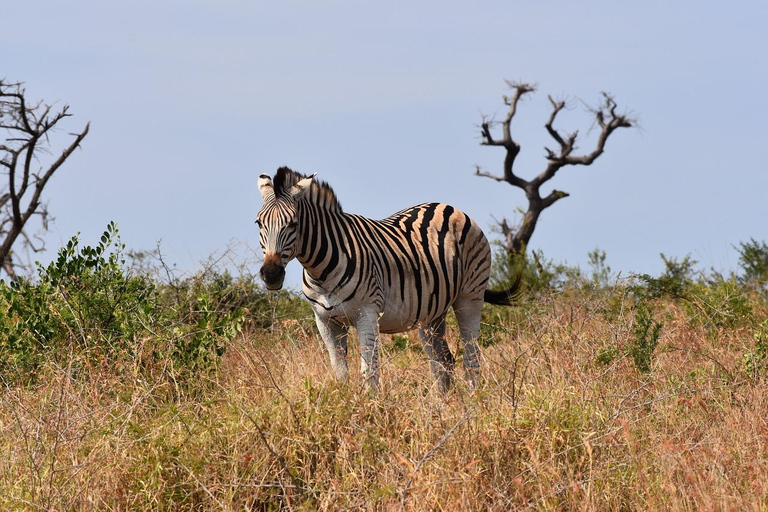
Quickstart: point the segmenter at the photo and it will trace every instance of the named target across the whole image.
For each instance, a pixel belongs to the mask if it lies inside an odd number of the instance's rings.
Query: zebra
[[[445,338],[447,310],[453,307],[464,347],[463,362],[465,378],[470,389],[476,386],[480,371],[479,349],[477,344],[483,302],[510,306],[519,287],[520,278],[506,291],[487,290],[491,267],[491,247],[481,228],[463,212],[447,204],[425,203],[407,208],[384,219],[376,220],[344,212],[332,188],[325,183],[281,166],[272,180],[268,174],[260,174],[257,185],[264,201],[255,221],[259,227],[259,240],[264,256],[260,274],[268,291],[282,289],[286,265],[295,258],[303,265],[302,289],[313,310],[320,335],[327,348],[336,378],[340,381],[348,381],[347,348],[348,327],[354,326],[360,336],[361,372],[367,388],[376,394],[379,383],[379,333],[398,333],[417,328],[435,380],[443,392],[452,388],[454,357]]]

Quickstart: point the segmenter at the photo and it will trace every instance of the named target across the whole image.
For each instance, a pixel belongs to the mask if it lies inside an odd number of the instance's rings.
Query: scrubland
[[[667,271],[665,275],[601,282],[573,274],[556,286],[532,286],[513,308],[486,307],[483,322],[483,384],[469,393],[458,369],[455,389],[443,396],[432,386],[427,363],[415,333],[382,337],[382,392],[373,397],[361,387],[356,343],[350,343],[351,383],[336,384],[307,306],[291,294],[268,295],[248,276],[208,271],[193,277],[159,282],[141,271],[130,277],[106,240],[94,255],[76,245],[33,282],[2,289],[2,390],[0,394],[0,510],[767,510],[768,506],[768,306],[764,287],[749,285],[735,276],[699,278]],[[450,345],[462,361],[456,328],[449,329]]]

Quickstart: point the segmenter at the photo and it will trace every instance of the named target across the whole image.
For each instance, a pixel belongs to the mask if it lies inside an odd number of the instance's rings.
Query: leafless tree
[[[13,247],[19,239],[31,251],[38,252],[44,249],[44,243],[39,237],[31,236],[25,227],[33,216],[39,217],[43,230],[47,229],[48,213],[47,206],[42,200],[43,190],[53,175],[81,143],[89,131],[89,122],[80,133],[73,133],[74,140],[65,148],[57,158],[44,159],[40,156],[50,153],[50,137],[61,120],[71,115],[67,104],[57,111],[52,106],[40,102],[30,103],[25,96],[25,90],[20,83],[9,83],[0,78],[0,128],[5,135],[5,140],[0,143],[0,185],[0,267],[10,278],[15,279],[17,262],[13,261]]]
[[[528,200],[528,208],[519,227],[510,226],[504,218],[498,223],[504,237],[505,248],[511,254],[519,255],[523,254],[534,231],[542,211],[561,199],[570,196],[565,192],[555,189],[542,198],[540,190],[543,185],[554,177],[562,167],[577,165],[590,166],[603,152],[608,138],[618,128],[632,127],[636,125],[636,120],[617,112],[617,105],[613,97],[607,93],[602,93],[603,101],[600,106],[588,109],[594,117],[594,124],[601,129],[595,147],[590,153],[579,155],[573,154],[577,147],[578,131],[571,133],[562,133],[554,127],[555,118],[566,106],[566,100],[557,101],[548,95],[552,107],[552,111],[545,125],[547,131],[557,144],[556,150],[545,147],[547,165],[543,171],[531,180],[527,180],[517,175],[514,168],[515,160],[521,149],[520,145],[513,139],[511,125],[520,99],[525,95],[535,91],[537,86],[527,83],[506,81],[512,92],[512,96],[504,96],[504,102],[508,109],[505,119],[498,123],[484,116],[481,126],[482,145],[503,147],[506,151],[503,167],[503,174],[499,176],[484,171],[477,166],[476,175],[507,183],[523,190]],[[501,125],[501,138],[495,138],[492,133],[492,128]]]

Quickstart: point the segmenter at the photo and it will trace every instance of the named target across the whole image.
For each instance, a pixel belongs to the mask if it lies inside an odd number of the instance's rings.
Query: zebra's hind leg
[[[463,366],[467,383],[470,389],[474,389],[476,386],[480,377],[480,364],[479,349],[477,344],[477,340],[480,330],[480,323],[483,304],[483,299],[481,297],[477,299],[466,299],[460,298],[454,303],[453,307],[460,329],[461,338],[464,345],[463,358]]]
[[[358,332],[360,342],[361,362],[361,372],[367,387],[373,394],[377,394],[379,381],[379,312],[372,309],[363,309],[358,315],[355,326]]]
[[[347,328],[325,320],[316,315],[316,322],[321,336],[326,346],[329,353],[332,368],[338,381],[344,382],[348,381],[349,375],[347,361]]]
[[[419,333],[423,346],[424,350],[430,361],[430,366],[433,377],[438,384],[442,392],[447,392],[452,385],[454,362],[454,358],[450,350],[445,337],[446,326],[445,321],[445,314],[425,327],[419,328]]]

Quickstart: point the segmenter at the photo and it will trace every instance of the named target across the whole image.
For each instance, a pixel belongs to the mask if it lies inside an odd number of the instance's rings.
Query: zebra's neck
[[[297,258],[311,278],[318,283],[325,283],[333,277],[338,277],[338,270],[348,265],[349,257],[347,240],[349,236],[347,222],[342,212],[335,210],[328,210],[307,202],[303,202],[298,205],[298,226],[297,239],[298,249]]]

